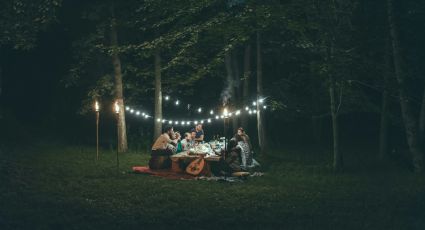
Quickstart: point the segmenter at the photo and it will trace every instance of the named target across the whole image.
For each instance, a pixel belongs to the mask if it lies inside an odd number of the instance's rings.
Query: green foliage
[[[61,5],[62,0],[5,0],[0,2],[0,47],[7,45],[9,45],[16,49],[26,50],[34,47],[39,32],[45,29],[47,26],[56,21],[57,12]]]

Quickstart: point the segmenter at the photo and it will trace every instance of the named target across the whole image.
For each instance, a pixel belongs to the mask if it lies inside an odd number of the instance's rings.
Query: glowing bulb
[[[253,105],[253,106],[257,106],[255,105],[257,104],[254,100]]]
[[[237,110],[235,114],[236,115],[240,115],[240,110]]]
[[[130,109],[130,107],[126,106],[126,110],[129,111]]]
[[[130,113],[134,113],[134,110],[132,109],[131,108]]]
[[[229,117],[232,117],[232,113],[229,113]]]
[[[205,121],[201,120],[201,124],[205,123],[203,122]]]
[[[225,117],[222,115],[219,117],[223,119]]]
[[[260,99],[259,98],[258,103],[260,103],[260,104],[264,102],[264,101],[263,97],[262,99]]]
[[[181,124],[184,125],[185,125],[185,121],[182,121]]]
[[[136,115],[140,115],[140,112],[138,111],[136,111]],[[144,114],[143,113],[143,115],[144,115]]]
[[[180,101],[179,103],[179,100],[176,100],[175,104],[178,105],[179,105]]]
[[[212,111],[211,109],[210,114],[213,115],[214,113],[213,109]]]
[[[224,116],[228,116],[228,112],[227,108],[224,108],[223,113]]]
[[[219,119],[219,116],[217,115],[216,114],[215,119]]]
[[[95,101],[95,111],[98,112],[99,112],[99,107],[100,109],[98,101]]]
[[[189,121],[187,121],[187,125],[190,125],[191,122]]]
[[[208,119],[208,123],[211,123],[211,119]]]
[[[158,118],[157,121],[158,123],[161,122],[161,119]]]
[[[177,121],[175,121],[175,124],[178,125],[180,123]]]
[[[201,113],[202,112],[202,108],[198,108],[198,113]]]
[[[264,109],[267,109],[267,106],[263,106]]]
[[[248,111],[249,109],[248,105],[246,108],[245,106],[245,110]]]
[[[145,116],[147,114],[143,113],[142,112],[142,116]]]
[[[252,114],[252,112],[253,111],[249,110],[249,114]]]
[[[170,120],[169,123],[170,124],[174,123]]]
[[[198,121],[194,121],[194,124],[198,124]]]
[[[253,113],[257,113],[257,110],[254,110]]]
[[[164,119],[163,118],[162,123],[165,123],[167,121]]]
[[[169,100],[169,96],[166,96],[165,99],[167,102]]]
[[[150,117],[147,115],[144,116],[145,120],[146,119]]]

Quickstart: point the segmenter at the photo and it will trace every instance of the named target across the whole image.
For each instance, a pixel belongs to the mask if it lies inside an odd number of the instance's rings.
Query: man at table
[[[197,124],[195,128],[196,133],[194,141],[195,140],[196,142],[200,142],[204,141],[204,132],[202,128],[202,124]]]
[[[178,139],[174,133],[173,127],[169,126],[164,129],[163,134],[160,135],[155,142],[152,147],[151,158],[149,161],[149,169],[165,169],[171,167],[171,162],[170,155],[176,153],[176,147]]]

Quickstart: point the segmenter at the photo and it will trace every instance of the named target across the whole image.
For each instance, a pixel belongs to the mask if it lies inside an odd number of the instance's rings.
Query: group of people
[[[185,133],[183,139],[182,138],[180,133],[174,130],[172,126],[166,127],[161,135],[157,138],[152,147],[151,157],[149,161],[149,167],[152,169],[166,169],[171,167],[171,160],[170,156],[181,151],[187,151],[198,143],[204,142],[204,132],[202,124],[197,124],[195,128],[190,131]],[[253,157],[253,151],[249,136],[245,132],[243,128],[239,128],[233,138],[231,138],[227,146],[227,151],[223,153],[225,154],[220,163],[222,169],[226,172],[230,172],[247,171],[260,165]]]
[[[181,139],[181,134],[177,131],[175,132],[172,126],[168,126],[164,129],[162,134],[157,138],[152,147],[151,157],[149,163],[149,167],[152,169],[165,169],[171,167],[171,161],[170,156],[178,152],[187,151],[197,143],[204,141],[204,132],[201,124],[197,124],[196,127],[189,132],[186,132],[183,139]]]

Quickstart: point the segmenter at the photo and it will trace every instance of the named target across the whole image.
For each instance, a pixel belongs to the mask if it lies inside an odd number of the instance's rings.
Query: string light
[[[253,110],[253,113],[257,113],[257,110]]]
[[[131,108],[130,113],[134,113],[134,110],[132,109]]]
[[[262,107],[265,109],[267,109],[267,106],[265,105]]]
[[[213,109],[212,111],[211,109],[210,114],[213,115],[214,113]]]
[[[236,116],[240,115],[240,110],[237,110],[235,114],[236,115],[238,115]]]
[[[180,123],[177,121],[175,121],[175,124],[178,125]]]
[[[165,96],[165,100],[168,101],[169,100],[169,96]]]
[[[130,107],[126,106],[126,111],[129,111],[130,109]]]
[[[253,106],[257,106],[255,105],[257,104],[254,100],[253,105]]]
[[[167,121],[164,119],[163,118],[162,123],[165,123]]]
[[[179,103],[179,100],[176,100],[175,104],[178,105],[179,105],[180,101]]]
[[[248,111],[249,109],[248,105],[246,108],[245,106],[245,110]]]
[[[260,99],[258,101],[261,105],[264,101],[264,98]]]
[[[136,115],[140,115],[140,112],[138,111],[137,110]],[[144,117],[144,114],[143,115]]]
[[[198,113],[201,113],[202,112],[202,108],[200,106],[198,109]]]
[[[217,115],[216,114],[215,119],[219,119],[219,116]]]
[[[169,124],[172,124],[172,121],[170,119]]]
[[[253,111],[249,110],[249,114],[252,114],[252,112]]]
[[[208,119],[208,123],[211,123],[211,119]]]
[[[159,117],[157,120],[158,123],[162,121],[161,120]]]
[[[201,120],[201,124],[205,123],[203,122],[205,121]]]

